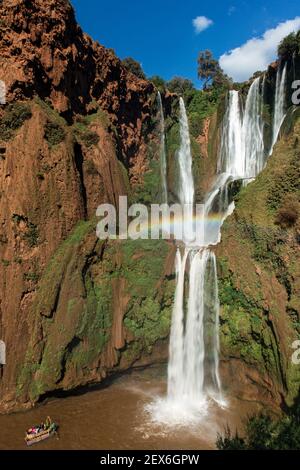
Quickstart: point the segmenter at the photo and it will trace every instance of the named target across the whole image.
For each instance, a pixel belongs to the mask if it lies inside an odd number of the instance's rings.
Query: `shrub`
[[[299,55],[300,53],[300,29],[297,33],[293,32],[286,36],[280,43],[278,47],[278,56],[281,58],[288,59],[292,57],[294,56],[292,55]]]
[[[300,191],[300,153],[296,151],[289,165],[283,173],[276,178],[271,186],[268,191],[267,200],[268,206],[272,209],[277,209],[280,207],[281,203],[289,193],[295,193]]]
[[[80,132],[79,135],[80,138],[88,148],[94,145],[97,145],[99,141],[99,137],[97,133],[88,129],[84,131],[86,132]]]
[[[122,61],[122,65],[130,72],[134,74],[136,76],[141,79],[146,79],[146,77],[141,66],[141,64],[132,58],[131,57],[127,57]]]
[[[190,134],[195,138],[196,138],[201,134],[202,130],[202,121],[198,113],[193,112],[189,114],[189,126]]]
[[[45,131],[44,135],[50,146],[54,146],[57,145],[63,141],[65,137],[65,132],[62,126],[56,122],[48,121],[45,126]]]
[[[192,81],[191,80],[180,77],[174,77],[166,84],[167,88],[170,92],[175,93],[181,96],[184,96],[187,92],[194,91],[195,89]]]
[[[150,80],[160,92],[164,92],[165,91],[166,83],[164,79],[162,77],[158,76],[153,76],[149,78],[149,82]]]
[[[300,403],[298,397],[294,406],[288,410],[286,414],[279,419],[273,420],[269,415],[262,413],[249,417],[246,423],[243,438],[239,436],[237,432],[233,435],[227,426],[224,436],[219,435],[216,443],[218,450],[298,450],[300,447]]]
[[[39,238],[38,231],[37,227],[33,224],[34,223],[29,222],[27,232],[23,235],[23,239],[28,243],[29,247],[33,248],[33,247],[37,246]]]
[[[39,278],[39,274],[35,272],[30,272],[28,273],[24,273],[23,278],[26,281],[30,282],[34,282],[34,283],[38,282]]]
[[[26,120],[32,117],[30,106],[24,103],[14,103],[9,105],[6,109],[4,114],[0,122],[0,139],[7,141],[11,139],[14,135],[14,131],[21,127]]]
[[[297,222],[299,215],[299,211],[300,205],[298,200],[296,194],[287,195],[283,203],[279,208],[276,216],[275,223],[282,228],[288,228],[293,226]]]

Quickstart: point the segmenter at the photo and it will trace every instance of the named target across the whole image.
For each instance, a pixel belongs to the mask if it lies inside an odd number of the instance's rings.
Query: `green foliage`
[[[278,56],[281,58],[286,60],[292,58],[292,57],[300,54],[300,30],[297,31],[299,32],[293,32],[288,35],[284,38],[283,38],[278,47]]]
[[[25,281],[37,283],[35,282],[38,282],[40,276],[39,275],[37,272],[30,272],[28,273],[24,273],[23,277]]]
[[[99,137],[97,133],[87,128],[83,128],[79,126],[78,125],[75,129],[75,131],[76,135],[81,142],[82,142],[89,148],[98,144],[99,140]]]
[[[30,222],[29,222],[27,226],[27,231],[23,234],[23,238],[31,248],[32,248],[38,245],[39,237],[38,230],[36,225]]]
[[[166,83],[166,87],[170,92],[175,93],[183,97],[184,97],[186,93],[195,90],[193,83],[191,80],[176,76]]]
[[[202,130],[203,122],[204,119],[212,115],[216,110],[220,101],[220,100],[224,93],[224,89],[209,89],[207,90],[193,90],[193,92],[186,95],[187,107],[187,111],[189,119],[191,133],[194,137],[198,137]]]
[[[27,104],[18,102],[8,105],[0,121],[0,139],[4,141],[8,141],[14,136],[14,132],[24,124],[24,122],[32,117],[30,106]]]
[[[65,120],[52,106],[51,102],[49,101],[44,101],[40,98],[35,96],[34,101],[44,112],[47,116],[49,121],[53,121],[58,123],[63,127],[67,124]]]
[[[144,179],[143,184],[138,185],[134,190],[133,199],[135,201],[147,205],[157,202],[159,202],[159,198],[161,182],[160,170],[160,166],[158,161],[153,160],[150,164],[150,168],[144,175]]]
[[[166,258],[169,248],[166,242],[162,240],[128,240],[121,243],[118,248],[122,259],[122,265],[118,268],[110,271],[110,278],[125,278],[127,286],[127,292],[130,298],[127,308],[127,312],[125,316],[124,323],[125,327],[133,334],[134,339],[129,346],[127,356],[136,359],[139,351],[143,351],[147,353],[151,352],[152,348],[156,341],[167,337],[169,333],[172,305],[172,300],[174,293],[174,284],[169,280],[164,281],[161,286],[161,293],[157,290],[158,283],[163,281],[163,263],[160,261]],[[116,245],[112,245],[105,253],[104,265],[111,263],[111,259],[115,259],[115,253]]]
[[[45,129],[44,134],[45,138],[48,142],[50,147],[60,144],[64,139],[65,137],[65,132],[62,126],[57,122],[52,121],[48,121],[45,126]]]
[[[227,267],[227,259],[218,259],[219,283],[219,297],[221,306],[220,325],[220,340],[224,354],[229,354],[240,358],[248,364],[254,365],[258,370],[268,374],[279,379],[281,375],[280,356],[278,350],[276,339],[272,330],[267,327],[267,320],[262,303],[261,287],[258,279],[251,288],[251,295],[248,294],[250,285],[248,283],[244,286],[240,285],[237,289],[234,279],[233,274]]]
[[[295,152],[288,166],[285,171],[280,174],[273,183],[268,192],[267,198],[267,202],[268,206],[272,209],[278,209],[278,208],[284,199],[287,193],[300,192],[300,156],[299,152]]]
[[[153,76],[149,78],[149,82],[150,80],[160,92],[163,93],[165,90],[166,86],[166,82],[162,77],[158,76]]]
[[[220,86],[229,85],[230,81],[228,77],[224,73],[220,66],[218,60],[214,59],[211,51],[207,50],[200,52],[198,58],[198,78],[204,82],[203,86],[205,90],[210,82],[214,86]]]
[[[26,216],[18,214],[13,214],[12,219],[15,224],[18,225],[23,221],[26,226],[26,231],[23,233],[22,231],[22,236],[23,240],[25,240],[29,246],[29,247],[34,248],[32,247],[37,246],[39,239],[39,235],[37,226],[31,222],[30,222]]]
[[[233,435],[228,427],[225,431],[225,436],[219,435],[216,443],[218,450],[298,450],[300,447],[300,408],[299,401],[280,418],[274,421],[268,414],[262,413],[249,417],[246,423],[244,433],[244,437],[240,437],[237,432]]]
[[[132,58],[131,57],[127,57],[122,61],[122,65],[130,72],[134,74],[136,76],[141,79],[146,79],[146,77],[141,66],[141,64]]]
[[[76,123],[74,124],[73,129],[76,139],[80,142],[85,144],[89,148],[98,144],[99,142],[99,138],[98,134],[94,131],[90,129],[90,125],[94,122],[99,122],[106,130],[111,124],[108,116],[102,109],[98,108],[96,112],[86,116],[81,116],[77,117]]]
[[[255,303],[248,300],[242,292],[234,287],[233,282],[231,276],[228,275],[228,277],[223,277],[220,282],[219,289],[219,300],[222,305],[229,305],[235,308],[240,308],[247,312],[250,312],[257,309]]]
[[[195,112],[191,112],[188,117],[189,119],[189,130],[192,137],[196,138],[201,134],[203,127],[202,123],[202,119],[200,117],[199,113]]]
[[[222,450],[245,450],[245,443],[244,439],[240,437],[237,431],[233,435],[229,426],[226,426],[223,436],[219,434],[216,443],[217,449]]]
[[[295,225],[299,217],[300,211],[300,206],[299,199],[296,194],[288,194],[284,199],[283,203],[282,203],[277,212],[275,222],[277,224],[282,228],[287,228],[291,227]]]

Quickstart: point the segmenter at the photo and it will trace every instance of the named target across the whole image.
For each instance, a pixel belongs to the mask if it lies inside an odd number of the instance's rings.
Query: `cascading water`
[[[205,335],[204,336],[204,365],[206,390],[210,397],[214,398],[218,403],[224,405],[225,403],[221,393],[221,383],[219,373],[219,313],[220,307],[219,300],[216,257],[214,252],[210,251],[207,261],[204,291],[204,314],[203,323]]]
[[[242,154],[242,120],[239,99],[239,95],[237,91],[234,90],[229,92],[228,101],[222,128],[222,132],[220,150],[218,164],[218,171],[219,175],[224,173],[230,175],[240,175],[243,173],[244,165]],[[218,186],[217,182],[215,186]]]
[[[185,247],[177,249],[176,258],[176,289],[171,328],[169,353],[168,376],[168,395],[165,401],[155,408],[154,412],[159,420],[174,421],[174,413],[176,423],[198,421],[207,412],[207,392],[216,399],[221,399],[221,387],[218,370],[218,352],[219,348],[218,333],[219,304],[217,288],[217,276],[215,256],[206,246],[197,247],[191,246],[189,236],[183,238]],[[180,98],[180,147],[177,155],[179,172],[178,185],[178,199],[182,206],[188,206],[189,213],[185,212],[184,226],[184,234],[188,234],[192,227],[194,196],[195,191],[192,170],[192,159],[188,121],[184,101]],[[210,342],[205,349],[205,324],[210,331]],[[209,298],[205,295],[207,281],[212,287]],[[188,277],[188,295],[185,297],[185,284]]]
[[[215,183],[204,202],[204,244],[197,247],[190,245],[188,239],[184,239],[184,248],[177,248],[176,261],[176,287],[170,338],[168,373],[168,393],[166,399],[159,400],[148,407],[153,420],[173,425],[198,423],[207,413],[208,405],[208,398],[212,398],[221,406],[225,404],[222,394],[219,372],[219,301],[216,257],[209,247],[220,242],[222,222],[234,209],[234,203],[230,201],[228,186],[232,181],[241,180],[245,184],[254,179],[263,168],[267,157],[264,146],[263,100],[265,79],[261,82],[259,77],[252,82],[249,89],[244,110],[237,91],[230,91],[222,129],[221,142],[218,163],[218,171]],[[194,184],[192,172],[192,161],[188,121],[183,99],[180,99],[180,129],[181,145],[177,156],[179,171],[178,198],[181,204],[194,205]],[[285,73],[284,69],[276,97],[280,102],[277,109],[283,110]],[[186,290],[186,278],[188,278],[188,294]]]
[[[185,101],[180,97],[180,138],[181,142],[180,147],[178,154],[179,172],[179,186],[178,190],[179,200],[182,205],[187,204],[192,205],[194,201],[194,184],[192,170],[192,162],[191,147],[189,129],[188,120],[184,102]]]
[[[283,122],[285,115],[285,101],[286,79],[287,66],[286,63],[281,73],[279,65],[278,68],[276,78],[276,85],[274,106],[273,127],[273,135],[272,144],[270,152],[270,156],[272,154],[274,146],[277,142],[281,126]]]
[[[252,83],[249,89],[245,105],[245,109],[242,113],[238,92],[234,90],[230,91],[227,110],[225,116],[223,127],[219,163],[218,169],[220,174],[224,173],[234,179],[245,178],[254,178],[263,168],[265,162],[264,141],[263,135],[264,129],[264,125],[262,117],[262,99],[260,85],[260,78],[258,77]]]
[[[179,102],[180,112],[179,120],[180,124],[180,146],[177,157],[179,173],[178,176],[178,198],[181,205],[184,209],[184,216],[185,218],[183,226],[183,240],[187,243],[193,240],[193,214],[194,192],[195,194],[192,167],[191,145],[188,120],[184,102],[184,101],[181,97]]]
[[[203,383],[204,377],[203,372],[204,350],[203,332],[204,298],[200,295],[203,291],[205,270],[207,255],[194,249],[189,246],[188,238],[184,237],[185,245],[183,256],[178,248],[176,256],[176,264],[177,280],[174,307],[172,321],[169,353],[168,378],[168,399],[176,403],[185,403],[184,408],[192,406],[195,400],[199,399],[203,391]],[[187,205],[188,212],[185,213],[186,218],[183,222],[189,227],[184,227],[184,235],[193,229],[192,223],[194,196],[194,184],[192,170],[192,160],[188,120],[183,99],[180,97],[180,148],[178,152],[179,179],[178,190],[179,200],[182,206]],[[185,272],[189,263],[189,289],[187,315],[185,315],[184,298]]]
[[[189,252],[186,249],[182,257],[179,249],[177,249],[175,266],[176,270],[176,285],[177,285],[174,304],[170,337],[170,355],[168,367],[168,396],[175,400],[179,395],[180,397],[182,386],[182,379],[184,371],[183,364],[183,339],[184,331],[183,327],[184,315],[184,281],[187,257]]]
[[[159,91],[157,96],[160,119],[160,162],[161,174],[162,196],[162,202],[167,204],[168,200],[167,177],[167,166],[166,153],[165,130],[165,123],[163,107],[162,100],[160,92]]]
[[[242,147],[243,169],[241,175],[245,178],[254,178],[263,168],[265,163],[264,140],[263,134],[264,132],[264,125],[262,117],[262,110],[263,103],[260,91],[260,79],[259,77],[255,79],[250,87],[247,97],[242,126]]]

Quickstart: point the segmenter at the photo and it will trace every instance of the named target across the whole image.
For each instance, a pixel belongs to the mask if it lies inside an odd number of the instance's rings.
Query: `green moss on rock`
[[[0,120],[0,140],[8,141],[14,137],[15,131],[21,127],[24,123],[24,122],[32,117],[31,109],[29,104],[25,103],[16,102],[11,104],[7,106],[1,119]]]
[[[165,241],[118,241],[107,243],[97,241],[95,234],[96,221],[80,222],[58,249],[42,275],[32,311],[35,325],[24,363],[20,368],[17,388],[19,397],[27,396],[33,403],[46,393],[59,389],[67,389],[91,382],[91,370],[94,381],[106,373],[106,368],[118,368],[120,361],[128,367],[143,356],[147,356],[152,350],[156,342],[167,337],[170,327],[171,307],[174,290],[173,280],[164,276],[162,259],[166,257],[170,248]],[[126,290],[122,295],[128,296],[128,301],[124,315],[124,326],[128,338],[122,351],[116,350],[111,342],[114,310],[113,282],[125,281]],[[105,367],[105,358],[108,350],[114,352],[114,362]],[[43,339],[38,339],[42,327]]]

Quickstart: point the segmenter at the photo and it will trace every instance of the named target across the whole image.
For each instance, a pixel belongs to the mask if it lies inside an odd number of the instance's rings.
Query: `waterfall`
[[[242,143],[242,119],[238,92],[234,90],[229,92],[227,108],[223,122],[219,159],[218,164],[218,173],[225,173],[233,175],[241,175],[243,172]]]
[[[184,371],[183,364],[183,338],[184,330],[183,332],[184,310],[184,281],[187,257],[188,253],[187,249],[182,257],[179,249],[177,249],[175,266],[176,270],[176,288],[172,319],[171,331],[170,338],[168,372],[168,394],[171,398],[176,399],[181,395],[182,386],[182,379]]]
[[[204,242],[202,246],[194,246],[189,243],[188,239],[184,239],[184,246],[176,250],[176,286],[170,336],[168,374],[168,390],[167,397],[149,406],[153,420],[173,425],[198,423],[207,413],[210,397],[221,406],[226,405],[223,397],[219,369],[219,315],[220,309],[219,300],[216,257],[210,246],[220,243],[222,225],[227,216],[234,210],[234,202],[231,201],[228,187],[231,182],[239,180],[246,184],[255,178],[263,168],[267,157],[264,146],[263,104],[265,79],[256,78],[250,86],[244,108],[237,91],[233,90],[229,92],[221,133],[221,141],[215,181],[204,202],[204,218],[203,222]],[[183,98],[180,98],[180,148],[177,155],[179,172],[178,181],[178,197],[181,205],[188,204],[193,209],[195,191],[192,170],[192,159],[188,120]],[[284,114],[284,95],[286,67],[276,84],[274,130],[282,120]]]
[[[274,145],[276,144],[285,115],[285,100],[286,78],[287,67],[286,63],[281,73],[279,65],[278,67],[276,77],[275,101],[274,104],[273,129],[273,136],[270,154],[271,155],[273,151]]]
[[[191,148],[188,119],[183,98],[180,98],[180,148],[178,153],[179,173],[179,187],[178,194],[181,205],[186,204],[192,205],[194,201],[194,184],[192,170],[192,161]]]
[[[192,251],[190,255],[189,290],[188,304],[183,352],[184,358],[184,372],[182,384],[183,384],[183,395],[196,404],[198,399],[203,396],[204,390],[204,330],[203,326],[204,314],[204,286],[206,267],[209,254],[209,250],[205,250],[201,253]]]
[[[252,83],[249,90],[246,101],[242,127],[242,146],[243,172],[240,174],[245,178],[254,178],[263,169],[265,161],[264,158],[264,139],[263,137],[264,125],[262,117],[263,105],[260,89],[260,78],[258,77]]]
[[[183,98],[180,98],[179,102],[180,112],[179,118],[180,128],[180,147],[177,155],[178,165],[178,199],[184,211],[183,239],[187,244],[192,242],[194,238],[193,221],[193,214],[194,192],[195,194],[192,167],[192,160],[190,136],[188,120],[185,106]]]
[[[262,116],[262,108],[263,104],[260,89],[260,78],[258,77],[252,82],[247,95],[244,112],[242,112],[239,100],[239,93],[234,90],[229,92],[228,104],[223,124],[220,153],[218,169],[220,173],[224,173],[234,179],[243,178],[253,178],[263,169],[264,163],[264,141],[263,136],[264,126]]]
[[[204,365],[206,372],[206,378],[207,386],[210,395],[214,397],[216,400],[220,400],[221,383],[219,373],[219,351],[220,347],[219,342],[219,316],[220,310],[218,286],[217,269],[216,257],[214,252],[210,252],[208,258],[205,283],[204,288],[204,294],[205,314],[204,319],[205,341],[205,350]]]
[[[221,143],[218,161],[218,172],[215,183],[204,201],[204,247],[191,247],[186,240],[183,255],[178,248],[176,256],[176,293],[172,319],[168,371],[168,400],[177,404],[186,418],[187,410],[196,413],[206,408],[208,396],[224,404],[219,373],[219,302],[216,257],[209,247],[220,242],[222,223],[234,208],[228,194],[228,183],[237,179],[254,178],[264,166],[264,150],[261,89],[259,77],[253,81],[249,89],[244,109],[244,111],[237,91],[230,91],[222,129]],[[178,193],[180,204],[194,205],[194,185],[192,171],[192,161],[188,121],[183,99],[180,99],[180,148],[178,154],[179,177]],[[185,296],[185,285],[188,280],[188,291]]]
[[[166,153],[165,130],[165,123],[164,114],[161,95],[159,91],[157,97],[158,101],[158,105],[160,118],[160,162],[161,174],[162,196],[162,202],[167,204],[168,200],[167,177],[167,164]]]
[[[211,391],[215,398],[219,398],[221,387],[218,371],[218,317],[219,313],[217,289],[217,276],[215,256],[207,247],[194,247],[189,244],[189,240],[185,238],[185,247],[182,255],[178,247],[176,257],[176,289],[171,328],[168,371],[168,400],[179,407],[186,418],[189,410],[192,416],[206,409],[206,380],[205,360],[208,356],[205,350],[205,339],[204,322],[209,318],[208,323],[215,325],[210,333],[211,341],[209,346],[213,359],[209,361],[208,368],[210,379],[209,383]],[[177,155],[179,171],[178,197],[182,206],[187,204],[191,211],[191,217],[184,221],[188,226],[193,214],[194,192],[194,184],[192,170],[192,160],[188,119],[183,99],[180,98],[180,148]],[[207,305],[205,294],[205,288],[208,272],[212,274],[212,282],[214,294],[211,298],[213,307]],[[187,302],[185,302],[185,280],[188,280]],[[207,269],[212,263],[213,269]]]
[[[264,124],[262,116],[263,106],[264,80],[261,87],[259,76],[252,83],[249,89],[246,100],[244,110],[241,105],[238,92],[234,90],[229,91],[227,106],[222,127],[221,142],[218,163],[218,172],[217,177],[212,189],[207,195],[205,203],[205,216],[206,214],[204,234],[206,246],[219,244],[221,236],[221,227],[225,219],[234,210],[234,203],[229,200],[228,191],[228,183],[241,179],[245,185],[258,175],[265,165],[266,158],[264,144]],[[215,215],[212,221],[210,215]]]

